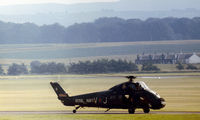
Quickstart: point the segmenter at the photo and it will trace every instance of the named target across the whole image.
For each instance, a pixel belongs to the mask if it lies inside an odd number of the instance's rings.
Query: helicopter
[[[111,109],[128,109],[129,114],[134,114],[136,109],[141,108],[139,109],[143,109],[144,113],[149,113],[151,109],[155,109],[154,110],[163,108],[166,104],[164,99],[160,97],[160,95],[155,92],[148,87],[143,81],[135,82],[134,83],[134,79],[136,79],[136,76],[126,76],[126,78],[130,80],[129,81],[116,85],[109,89],[105,91],[96,92],[74,96],[69,96],[59,84],[58,82],[50,82],[50,83],[58,97],[59,100],[66,106],[75,106],[75,109],[71,112],[76,113],[79,108],[84,107],[90,107],[107,108],[106,112],[110,110]]]

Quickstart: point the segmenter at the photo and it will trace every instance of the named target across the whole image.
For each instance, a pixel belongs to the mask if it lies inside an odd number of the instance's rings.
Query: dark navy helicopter
[[[94,107],[107,108],[106,112],[110,110],[111,109],[128,109],[129,114],[133,114],[135,113],[135,109],[139,108],[143,109],[144,113],[149,113],[151,108],[152,109],[160,109],[164,107],[165,105],[165,100],[158,94],[152,90],[148,88],[148,86],[143,82],[142,81],[136,82],[132,81],[137,77],[133,76],[125,76],[130,80],[127,82],[125,82],[115,86],[105,91],[90,93],[81,95],[73,96],[69,96],[57,82],[52,82],[50,83],[57,95],[59,100],[66,106],[76,106],[72,113],[75,113],[81,107]]]

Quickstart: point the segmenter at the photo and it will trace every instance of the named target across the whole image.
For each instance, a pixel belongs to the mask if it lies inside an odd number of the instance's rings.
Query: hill
[[[183,18],[181,17],[192,18],[198,16],[200,16],[200,8],[194,8],[187,6],[187,8],[179,8],[167,10],[152,10],[144,9],[138,10],[132,5],[137,6],[137,5],[133,3],[137,1],[130,0],[126,1],[122,0],[122,1],[115,2],[97,3],[87,3],[67,5],[63,4],[36,4],[26,5],[4,6],[0,6],[1,11],[0,12],[0,20],[7,22],[22,23],[30,22],[39,25],[58,23],[67,27],[76,23],[91,22],[95,20],[96,19],[103,17],[117,17],[125,19],[138,18],[144,20],[145,20],[151,17],[156,18],[172,17]],[[151,5],[152,3],[148,0],[146,0],[145,4],[149,4],[146,2],[150,2]],[[174,4],[174,0],[170,5]],[[155,5],[160,7],[159,5],[155,4]],[[153,8],[155,7],[151,7],[149,8]],[[139,5],[142,6],[142,4]]]
[[[165,18],[161,19],[157,18],[151,18],[144,21],[139,19],[127,19],[127,20],[115,17],[109,18],[100,18],[94,21],[95,22],[77,24],[67,27],[62,26],[57,24],[38,26],[34,24],[30,23],[19,24],[11,23],[0,22],[0,44],[16,44],[39,43],[85,43],[106,42],[122,42],[145,41],[152,41],[175,40],[189,40],[200,39],[200,17],[192,18],[193,19],[185,18]]]

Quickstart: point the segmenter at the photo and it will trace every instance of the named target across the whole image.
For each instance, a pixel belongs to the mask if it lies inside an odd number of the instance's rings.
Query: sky
[[[6,15],[7,14],[29,14],[44,13],[44,12],[48,13],[53,12],[51,13],[67,11],[68,12],[79,12],[98,11],[104,10],[125,11],[148,11],[177,10],[193,9],[197,9],[200,10],[200,0],[0,0],[0,14]],[[79,4],[73,5],[76,3],[90,3],[92,2],[94,4]],[[56,4],[41,4],[43,3],[58,3]],[[104,2],[102,3],[94,3],[96,2]],[[71,4],[69,5],[63,5],[61,4]],[[12,5],[17,5],[15,6]]]
[[[199,9],[200,7],[200,0],[0,0],[0,6],[11,5],[28,4],[33,4],[50,3],[67,4],[83,3],[87,3],[104,2],[114,2],[118,4],[112,4],[119,8],[119,11],[122,7],[120,6],[123,6],[123,9],[127,8],[131,8],[133,10],[162,10],[179,9],[194,8]],[[111,7],[110,9],[112,9]]]
[[[96,2],[111,2],[120,1],[118,0],[0,0],[0,5],[11,5],[26,4],[33,4],[48,3],[55,3],[68,4],[81,3]]]

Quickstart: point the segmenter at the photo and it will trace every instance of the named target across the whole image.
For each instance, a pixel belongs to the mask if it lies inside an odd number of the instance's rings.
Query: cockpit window
[[[116,90],[127,90],[131,89],[132,90],[137,90],[137,85],[134,83],[130,83],[126,82],[128,83],[123,83],[115,86],[109,89],[110,90],[114,91],[113,90],[115,91]]]
[[[136,88],[135,84],[130,84],[129,87],[130,89],[135,90],[136,90]]]
[[[136,83],[140,84],[138,85],[144,89],[149,90],[149,88],[144,82],[140,81]]]
[[[144,82],[140,81],[138,82],[137,82],[142,88],[150,92],[155,95],[159,98],[160,98],[160,95],[149,88]]]

